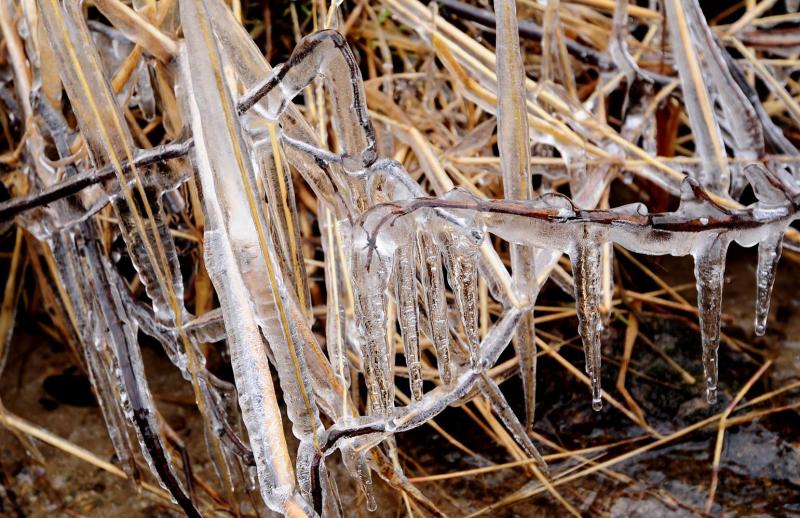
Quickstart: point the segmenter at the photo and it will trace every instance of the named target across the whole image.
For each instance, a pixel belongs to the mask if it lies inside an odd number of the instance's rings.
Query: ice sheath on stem
[[[708,88],[703,78],[700,59],[695,47],[691,32],[690,19],[686,16],[692,11],[688,4],[694,0],[665,0],[665,13],[668,25],[673,53],[680,78],[685,101],[695,140],[697,152],[703,160],[698,175],[698,179],[702,185],[719,194],[727,193],[730,186],[730,169],[719,125],[715,117],[712,103]]]
[[[349,193],[350,179],[344,173],[341,163],[323,161],[292,145],[284,145],[283,149],[290,163],[296,167],[318,198],[332,213],[332,218],[340,229],[337,245],[340,249],[342,273],[347,274],[347,262],[352,242],[349,236],[352,223],[352,212],[360,202]],[[346,384],[341,383],[336,374],[338,367],[349,368],[349,362],[330,366],[296,302],[290,297],[285,300],[298,336],[303,342],[315,395],[322,409],[334,420],[349,419],[355,412],[347,397]],[[236,79],[246,87],[261,85],[264,76],[275,78],[269,74],[270,67],[246,31],[220,0],[205,1],[216,36],[223,44],[220,50],[225,53],[226,65],[235,70]],[[342,106],[348,106],[348,99],[358,101],[354,116],[345,109],[347,119],[337,120],[335,124],[350,124],[348,131],[363,134],[353,140],[372,142],[371,130],[363,103],[363,90],[357,68],[352,68],[353,58],[348,49],[328,45],[324,53],[316,53],[313,61],[295,60],[295,66],[310,66],[311,70],[336,75],[337,97]],[[284,91],[285,98],[268,96],[259,100],[251,88],[238,102],[239,113],[246,113],[243,123],[247,124],[250,113],[247,108],[252,107],[253,116],[272,119],[277,109],[270,104],[277,100],[279,117],[282,135],[306,147],[319,145],[312,129],[289,100],[296,92]],[[428,509],[436,509],[402,475],[387,470],[387,460],[372,449],[368,456],[370,466],[392,486],[413,495]],[[303,51],[308,45],[318,46],[320,41],[343,43],[342,39],[327,32],[322,35],[317,35],[298,48],[297,55],[308,58],[309,54]],[[336,497],[325,484],[321,474],[320,482],[324,500]],[[346,90],[342,91],[344,77],[349,77],[352,83]],[[327,60],[328,64],[321,64],[316,58]],[[349,65],[341,68],[334,63]],[[320,464],[320,473],[325,468]]]
[[[287,304],[297,303],[285,286],[258,196],[248,143],[244,139],[234,103],[223,75],[222,59],[204,3],[200,0],[181,0],[181,20],[186,36],[186,55],[183,62],[192,129],[195,137],[195,154],[206,206],[207,219],[205,253],[209,263],[209,274],[221,299],[230,338],[229,342],[243,415],[255,456],[263,500],[274,510],[289,514],[306,514],[311,511],[308,503],[315,474],[309,472],[314,451],[319,449],[318,435],[321,426],[296,328],[288,318]],[[260,332],[266,337],[275,362],[293,431],[301,442],[297,457],[297,478],[301,495],[297,490],[280,424],[280,415]],[[233,174],[226,174],[233,164]]]
[[[158,194],[146,191],[137,167],[123,168],[123,162],[132,163],[135,152],[132,138],[103,72],[99,57],[85,23],[80,5],[71,1],[63,5],[56,0],[40,0],[38,6],[54,53],[64,64],[59,71],[93,162],[97,166],[113,167],[123,196],[112,200],[131,259],[144,284],[158,318],[175,323],[177,329],[182,329],[182,286],[173,242],[166,235],[163,212],[159,210]],[[178,482],[166,451],[162,434],[155,417],[153,404],[148,392],[135,334],[127,326],[115,334],[112,348],[122,369],[119,381],[126,392],[133,409],[129,418],[137,432],[142,450],[152,461],[152,470],[188,514],[198,515],[197,510]],[[93,275],[98,293],[107,290],[105,299],[99,301],[107,321],[118,309],[124,320],[128,319],[102,266],[95,260]],[[198,404],[202,405],[202,398],[195,383]],[[187,353],[192,354],[191,346],[186,346]]]
[[[505,199],[529,200],[532,194],[530,162],[530,144],[526,102],[525,77],[520,50],[516,5],[514,0],[494,0],[494,6],[497,24],[496,56],[498,85],[497,120],[498,145]],[[536,377],[536,350],[533,312],[532,308],[523,317],[513,341],[519,361],[519,368],[523,386],[527,429],[532,429],[535,409]],[[511,244],[512,285],[522,300],[529,298],[529,305],[533,305],[538,289],[534,267],[533,249],[524,245]]]

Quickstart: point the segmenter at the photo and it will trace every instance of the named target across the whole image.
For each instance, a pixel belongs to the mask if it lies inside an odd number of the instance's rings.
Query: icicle
[[[700,242],[692,252],[695,262],[695,275],[697,287],[702,346],[703,365],[706,383],[706,394],[709,404],[715,404],[717,397],[718,370],[717,361],[717,351],[719,344],[723,286],[724,282],[725,258],[729,242],[724,236],[718,235]]]
[[[425,300],[427,317],[430,329],[429,334],[436,352],[439,374],[443,384],[448,385],[452,382],[452,364],[451,359],[446,297],[442,267],[441,254],[431,237],[424,231],[418,231],[417,236],[418,251],[422,268],[420,274]]]
[[[455,232],[440,237],[444,244],[444,255],[447,266],[449,282],[452,288],[462,325],[466,335],[466,340],[469,352],[470,365],[474,368],[478,365],[479,345],[478,300],[476,261],[478,253],[478,247],[473,238]]]
[[[364,371],[373,411],[377,413],[384,413],[393,407],[394,395],[394,383],[389,369],[388,346],[386,341],[389,270],[390,258],[383,257],[376,251],[370,258],[367,252],[354,254],[352,271],[357,325],[363,338],[363,347],[362,356],[364,364]]]
[[[359,451],[357,439],[350,439],[346,444],[341,447],[342,455],[345,466],[351,474],[358,482],[360,488],[366,499],[366,506],[369,511],[373,512],[377,510],[377,505],[375,499],[373,483],[371,474],[366,457],[366,452]]]
[[[765,334],[772,290],[775,278],[776,269],[781,255],[784,231],[781,227],[778,231],[773,231],[762,241],[758,244],[757,285],[755,322],[755,334],[760,337]]]
[[[326,457],[320,462],[319,473],[319,480],[322,491],[322,511],[321,516],[333,518],[338,518],[343,516],[342,504],[335,477],[330,475],[325,464]]]
[[[570,254],[575,285],[576,308],[578,317],[579,330],[583,343],[586,362],[586,372],[591,379],[592,406],[595,411],[602,408],[600,367],[601,361],[601,342],[602,322],[599,310],[601,299],[601,247],[596,238],[588,227],[584,227],[583,236],[575,245]]]
[[[418,312],[416,278],[416,247],[413,241],[408,244],[397,249],[395,260],[395,272],[398,322],[402,333],[407,367],[409,372],[412,401],[421,399],[423,382],[422,377],[420,358],[418,323],[419,319]]]
[[[373,410],[382,413],[394,407],[394,386],[390,354],[394,354],[393,344],[387,344],[388,293],[391,270],[399,247],[409,246],[413,237],[413,228],[407,218],[394,216],[395,206],[383,205],[366,212],[355,226],[353,239],[352,276],[357,325],[363,341],[362,357]],[[413,294],[416,302],[416,291],[409,289]]]
[[[761,336],[765,335],[770,303],[771,293],[774,282],[776,269],[781,255],[785,225],[781,225],[770,229],[758,241],[757,287],[755,321],[755,334]],[[785,180],[766,167],[758,163],[751,163],[744,168],[744,172],[755,194],[759,201],[757,206],[766,210],[779,207],[783,204],[791,201],[791,196],[796,195],[797,191],[789,178]]]

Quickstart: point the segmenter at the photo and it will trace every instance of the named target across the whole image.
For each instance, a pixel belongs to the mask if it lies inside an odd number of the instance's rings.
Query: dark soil
[[[41,467],[10,432],[0,428],[0,516],[168,516],[175,513],[126,482],[46,444],[36,443],[47,463]],[[627,386],[652,427],[665,435],[720,411],[759,367],[761,358],[720,346],[720,401],[711,409],[703,399],[699,338],[693,315],[655,314],[647,307],[641,330],[699,382],[686,385],[672,368],[639,341],[634,348]],[[21,315],[0,387],[0,396],[8,410],[110,461],[114,453],[86,379],[61,345],[37,330],[36,323]],[[716,429],[715,425],[613,467],[636,482],[623,484],[605,475],[593,475],[561,487],[562,494],[586,516],[683,516],[703,513],[708,494]],[[800,430],[797,411],[786,411],[730,428],[726,434],[714,514],[730,516],[800,516]],[[751,251],[733,250],[729,259],[724,310],[729,317],[723,331],[775,356],[775,363],[750,392],[749,398],[800,379],[800,278],[793,275],[795,265],[784,259],[778,274],[767,337],[754,338],[752,328],[755,259]],[[546,356],[539,361],[536,430],[567,449],[578,449],[639,436],[642,430],[607,404],[601,412],[592,412],[588,389]],[[460,452],[428,425],[397,436],[402,462],[410,478],[462,470],[514,460],[457,407],[440,414],[436,421],[457,439],[484,457],[476,460]],[[148,380],[162,414],[188,447],[195,472],[205,480],[216,480],[207,458],[200,420],[192,402],[192,390],[156,346],[143,344]],[[521,469],[507,469],[488,474],[420,484],[420,488],[449,515],[461,516],[498,501],[530,481]],[[604,386],[609,390],[615,385],[625,326],[618,322],[610,326],[604,345]],[[490,513],[494,516],[564,516],[566,511],[550,497],[545,495]],[[671,258],[653,266],[674,285],[691,281],[691,263]],[[399,495],[378,483],[378,510],[374,516],[405,515],[405,505]],[[351,483],[339,476],[339,484],[349,516],[368,515]],[[521,386],[514,377],[501,385],[518,414],[522,415]],[[582,369],[582,352],[578,346],[565,345],[560,353]],[[567,321],[556,328],[542,328],[570,339],[575,333],[574,322]],[[774,406],[797,401],[797,391],[779,397]],[[608,450],[600,459],[611,458],[632,448],[628,446]],[[623,279],[625,287],[645,292],[650,286],[636,286]],[[567,299],[552,286],[548,297]],[[570,465],[553,465],[556,472]],[[683,294],[691,301],[692,291]]]

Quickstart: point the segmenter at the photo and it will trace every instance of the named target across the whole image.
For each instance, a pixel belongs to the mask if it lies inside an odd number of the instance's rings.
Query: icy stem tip
[[[709,386],[706,390],[706,398],[708,403],[712,405],[717,403],[717,398],[718,392],[716,386]]]

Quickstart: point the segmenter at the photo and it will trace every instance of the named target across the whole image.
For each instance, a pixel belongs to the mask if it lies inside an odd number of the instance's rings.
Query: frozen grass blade
[[[730,171],[720,130],[715,117],[708,89],[705,83],[699,56],[695,48],[695,40],[692,36],[692,27],[687,14],[692,12],[691,6],[687,7],[692,0],[665,0],[666,15],[673,52],[681,80],[682,87],[688,108],[687,112],[692,124],[692,128],[697,144],[697,153],[704,159],[698,178],[702,185],[717,193],[727,193],[730,185]]]
[[[498,84],[497,125],[498,144],[505,199],[529,200],[532,193],[530,163],[530,143],[526,104],[526,94],[517,23],[516,7],[514,0],[495,0],[494,5],[497,22],[497,34],[496,55]],[[520,373],[523,385],[527,429],[531,429],[533,425],[536,393],[536,350],[533,317],[533,310],[524,317],[513,343],[520,362]],[[520,245],[512,245],[511,252],[512,281],[519,297],[533,304],[538,290],[532,250]]]

